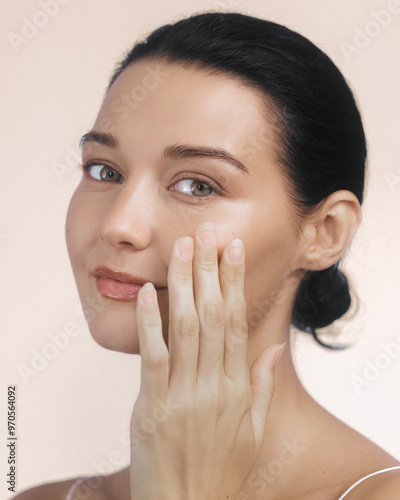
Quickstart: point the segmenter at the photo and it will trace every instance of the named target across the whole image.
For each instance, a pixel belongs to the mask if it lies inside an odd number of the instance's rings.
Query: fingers
[[[287,343],[270,346],[266,349],[257,357],[252,366],[250,372],[250,381],[251,385],[253,402],[251,410],[256,443],[261,446],[264,434],[266,421],[274,390],[274,376],[275,368],[281,357]]]
[[[170,385],[181,389],[185,387],[190,394],[197,379],[207,384],[215,383],[224,372],[233,380],[244,376],[248,378],[247,355],[247,322],[246,305],[244,297],[244,249],[240,240],[236,240],[225,248],[219,268],[215,226],[209,222],[197,228],[194,241],[189,237],[178,240],[177,245],[185,241],[194,243],[192,262],[189,258],[187,261],[180,259],[178,250],[175,246],[168,273],[170,310],[169,314],[170,326],[169,330],[170,376]],[[232,248],[235,255],[241,250],[243,255],[235,263],[227,257]],[[190,368],[197,367],[197,374]]]
[[[244,285],[245,262],[243,245],[236,239],[224,248],[219,265],[215,229],[209,224],[198,228],[194,237],[181,237],[175,243],[168,268],[169,314],[168,349],[163,339],[160,312],[156,299],[153,303],[146,303],[147,286],[142,287],[139,293],[137,307],[138,334],[142,361],[142,385],[145,405],[148,399],[182,403],[190,421],[196,422],[196,411],[200,408],[215,427],[214,417],[220,418],[223,409],[230,421],[239,422],[237,432],[247,432],[254,436],[257,452],[261,446],[265,432],[266,421],[274,390],[274,370],[286,344],[270,346],[259,355],[249,371],[247,363],[247,318]],[[245,404],[246,419],[243,418],[243,400]],[[180,421],[178,428],[178,435],[183,425]],[[252,429],[250,425],[249,409],[251,414]],[[205,229],[209,234],[200,234]]]
[[[225,247],[219,267],[215,228],[211,222],[197,228],[194,239],[190,237],[181,237],[175,243],[168,268],[169,312],[168,351],[162,338],[160,313],[157,304],[144,306],[143,301],[138,301],[139,340],[142,357],[142,380],[146,380],[150,390],[159,394],[169,389],[182,397],[192,396],[195,385],[199,380],[206,384],[215,383],[224,374],[234,381],[244,377],[248,384],[249,372],[247,364],[247,317],[244,293],[244,249],[241,240],[235,240]]]
[[[170,372],[169,377],[169,384],[170,390],[180,397],[192,397],[194,390],[194,386],[196,382],[199,344],[199,321],[194,301],[192,267],[194,246],[193,237],[182,237],[175,242],[168,271],[169,305],[169,331],[168,335]]]
[[[168,350],[162,336],[162,327],[160,313],[158,306],[156,291],[151,283],[146,283],[139,291],[136,310],[137,314],[137,323],[141,360],[141,389],[152,399],[158,398],[164,400],[168,389]]]

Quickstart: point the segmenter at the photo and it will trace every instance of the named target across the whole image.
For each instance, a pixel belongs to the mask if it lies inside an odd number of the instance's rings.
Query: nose
[[[150,188],[145,186],[143,183],[139,183],[132,187],[126,183],[110,201],[99,227],[99,237],[107,243],[116,248],[131,247],[138,249],[142,249],[149,245],[151,238],[151,234],[152,222],[151,224],[152,211],[151,207],[156,205],[151,200]]]

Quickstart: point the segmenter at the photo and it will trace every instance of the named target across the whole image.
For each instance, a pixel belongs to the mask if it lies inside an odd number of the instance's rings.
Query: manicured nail
[[[193,238],[188,236],[183,238],[182,238],[178,245],[178,248],[179,254],[183,261],[190,261],[193,255],[193,249],[194,247],[193,242]]]
[[[276,367],[276,366],[281,358],[284,351],[287,343],[285,342],[284,342],[275,349],[273,361],[272,366]]]
[[[154,286],[151,282],[148,282],[143,285],[142,290],[141,296],[143,303],[147,305],[151,305],[155,303],[156,299],[156,292]]]
[[[231,245],[227,252],[228,254],[229,260],[233,263],[239,263],[242,261],[244,254],[244,248],[242,240],[238,239],[236,239],[231,242]]]
[[[201,243],[205,246],[210,247],[214,245],[216,241],[215,225],[211,222],[207,222],[201,226],[199,236]]]

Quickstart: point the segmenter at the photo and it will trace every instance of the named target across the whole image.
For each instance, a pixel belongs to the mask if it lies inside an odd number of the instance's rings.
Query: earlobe
[[[333,193],[328,197],[319,211],[308,219],[303,228],[302,232],[304,239],[303,268],[309,270],[322,270],[327,268],[339,261],[347,249],[351,242],[361,221],[361,209],[360,204],[357,198],[352,192],[345,190],[341,190]]]

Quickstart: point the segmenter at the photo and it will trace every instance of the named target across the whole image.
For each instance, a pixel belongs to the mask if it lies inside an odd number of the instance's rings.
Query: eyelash
[[[175,182],[174,186],[178,183],[184,180],[189,180],[197,182],[206,185],[212,189],[213,193],[205,196],[196,196],[181,192],[180,194],[186,195],[192,198],[206,199],[211,196],[220,195],[222,194],[222,188],[218,188],[214,183],[209,180],[205,180],[200,177],[181,177]],[[90,174],[90,168],[94,166],[99,166],[106,167],[110,169],[120,175],[123,180],[123,177],[116,169],[102,162],[91,160],[82,165],[82,170]],[[92,180],[103,182],[108,182],[106,181],[100,181],[91,176]],[[119,181],[113,181],[117,183]]]
[[[97,166],[106,167],[118,174],[123,180],[123,177],[117,170],[110,166],[102,162],[93,160],[91,160],[81,165],[82,166],[82,170],[90,175],[90,168],[94,166]],[[101,181],[91,176],[91,180],[94,180],[100,182],[108,182],[106,181]]]

